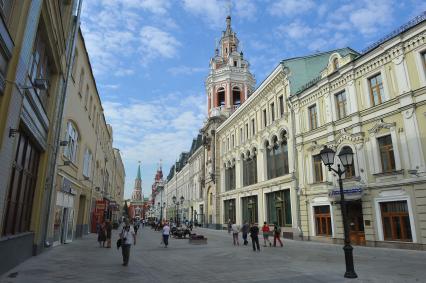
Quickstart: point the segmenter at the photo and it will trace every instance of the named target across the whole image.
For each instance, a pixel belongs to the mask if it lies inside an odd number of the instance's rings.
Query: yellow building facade
[[[124,192],[124,167],[119,150],[112,147],[113,135],[112,128],[105,120],[102,104],[93,74],[89,58],[82,33],[80,30],[77,37],[70,81],[68,86],[62,123],[62,132],[61,136],[62,148],[57,160],[56,199],[51,240],[54,244],[67,243],[90,232],[96,232],[96,223],[108,220],[118,223],[119,213]]]
[[[78,1],[43,1],[39,0],[29,1],[12,0],[2,2],[0,13],[1,18],[0,25],[1,56],[0,79],[0,230],[0,254],[13,254],[13,257],[3,257],[0,261],[0,274],[27,258],[42,251],[46,244],[54,179],[53,174],[57,146],[58,124],[61,107],[65,92],[64,87],[65,75],[69,69],[72,47],[80,6]]]
[[[353,243],[361,245],[426,249],[425,204],[426,198],[426,71],[426,24],[424,15],[413,20],[409,25],[371,47],[361,54],[343,56],[337,52],[329,56],[327,67],[313,80],[296,91],[289,99],[295,116],[295,133],[300,193],[301,231],[303,238],[342,243],[343,229],[339,201],[337,177],[322,164],[319,152],[326,145],[336,151],[336,157],[343,148],[348,149],[354,153],[354,165],[346,168],[343,184],[346,197],[350,199],[348,210],[350,237]]]

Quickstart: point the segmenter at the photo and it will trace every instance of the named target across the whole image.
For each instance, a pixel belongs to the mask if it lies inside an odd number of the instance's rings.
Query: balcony
[[[230,107],[222,106],[214,107],[210,110],[209,117],[225,116],[227,118],[233,113],[234,113],[236,109],[240,107],[240,105],[234,105]]]

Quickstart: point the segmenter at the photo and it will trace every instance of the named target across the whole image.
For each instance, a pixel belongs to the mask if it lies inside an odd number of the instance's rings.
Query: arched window
[[[77,158],[78,142],[78,132],[75,126],[70,120],[67,125],[66,141],[68,142],[67,146],[65,147],[64,154],[69,160],[75,163]]]
[[[238,87],[234,87],[232,91],[232,97],[233,105],[236,106],[240,106],[241,102],[241,92],[239,88]]]
[[[349,179],[355,177],[355,170],[354,163],[351,163],[353,164],[349,166],[345,166],[345,179]],[[345,146],[340,150],[347,150],[349,152],[353,152],[351,147],[347,146]]]
[[[218,106],[225,106],[225,90],[223,87],[221,88],[217,91],[217,96]]]
[[[228,166],[226,166],[225,171],[225,191],[227,191],[234,190],[236,187],[235,168],[235,163],[232,163],[228,162]]]
[[[336,70],[339,68],[338,58],[334,58],[332,62],[333,62],[333,69]]]
[[[253,149],[253,153],[251,155],[249,151],[248,151],[244,160],[243,158],[243,185],[246,186],[251,185],[257,183],[257,158],[256,149]]]
[[[286,131],[281,132],[281,138],[280,142],[276,136],[274,136],[272,141],[274,143],[270,146],[268,141],[267,149],[267,171],[268,179],[279,177],[289,173],[288,154],[288,147],[287,142]]]

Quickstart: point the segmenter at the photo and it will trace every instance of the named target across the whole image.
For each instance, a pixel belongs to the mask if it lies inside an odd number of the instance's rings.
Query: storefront
[[[248,196],[250,197],[245,197],[241,198],[242,208],[242,223],[246,222],[246,221],[250,223],[257,223],[258,221],[258,200],[257,196]]]
[[[230,219],[233,223],[236,223],[236,208],[235,199],[231,199],[227,200],[224,200],[224,214],[223,223],[226,225]]]
[[[266,221],[270,224],[276,223],[283,227],[292,227],[291,201],[290,198],[290,190],[289,189],[285,190],[282,190],[266,194],[266,203],[267,207],[266,214]]]
[[[53,229],[54,245],[72,242],[73,238],[74,224],[74,196],[76,195],[76,191],[71,181],[63,176],[62,183],[60,189],[57,193],[55,212],[54,225]]]
[[[95,206],[95,210],[92,213],[92,218],[91,229],[92,233],[96,233],[97,231],[97,226],[98,222],[100,224],[104,222],[106,218],[107,214],[107,201],[105,200],[96,200]]]

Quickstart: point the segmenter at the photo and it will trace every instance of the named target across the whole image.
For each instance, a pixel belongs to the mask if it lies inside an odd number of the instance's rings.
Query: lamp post
[[[181,207],[180,205],[181,209],[180,217],[181,219],[179,221],[180,223],[183,219],[183,207],[184,197],[182,196],[180,197],[180,201]]]
[[[172,200],[175,205],[175,219],[174,221],[178,227],[177,218],[177,211],[179,203],[178,204],[177,199],[175,195],[174,197],[173,195]]]
[[[322,161],[329,171],[333,171],[337,174],[339,178],[339,182],[341,203],[341,209],[344,231],[344,245],[343,249],[345,254],[346,271],[344,275],[345,278],[357,278],[357,274],[355,273],[353,259],[353,248],[350,243],[349,232],[349,223],[347,217],[347,206],[344,195],[342,177],[346,170],[344,168],[342,171],[340,164],[337,164],[337,170],[331,167],[334,163],[335,151],[328,147],[324,145],[324,149],[321,150],[320,154]],[[339,154],[339,158],[341,162],[344,167],[351,166],[353,162],[353,154],[351,150],[343,148]]]

